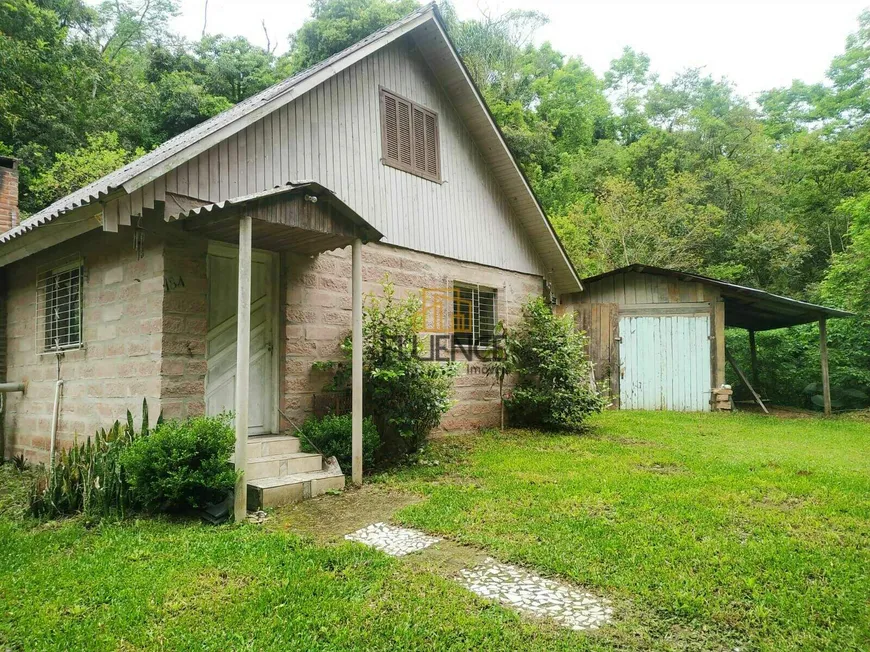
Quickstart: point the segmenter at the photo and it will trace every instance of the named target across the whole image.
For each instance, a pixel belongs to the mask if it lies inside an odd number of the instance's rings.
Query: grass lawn
[[[392,488],[423,494],[425,500],[401,509],[395,520],[483,548],[501,560],[525,564],[543,574],[571,580],[613,600],[618,613],[615,623],[588,635],[525,619],[473,596],[450,580],[424,568],[351,544],[328,545],[276,528],[206,526],[156,519],[90,527],[78,520],[39,525],[15,515],[20,481],[8,465],[0,471],[0,649],[183,649],[398,650],[429,649],[544,650],[571,649],[867,649],[870,645],[870,424],[838,420],[780,420],[748,416],[609,413],[597,417],[586,436],[515,433],[449,437],[432,444],[426,456],[438,463],[373,478],[388,500]]]
[[[397,521],[491,550],[500,559],[529,565],[544,573],[573,580],[621,603],[622,619],[598,638],[629,647],[668,646],[708,649],[721,646],[755,649],[870,649],[870,425],[853,421],[810,419],[776,419],[746,415],[609,412],[595,418],[591,434],[581,437],[518,432],[439,441],[429,454],[456,461],[390,477],[383,480],[423,492],[429,499],[398,512]]]

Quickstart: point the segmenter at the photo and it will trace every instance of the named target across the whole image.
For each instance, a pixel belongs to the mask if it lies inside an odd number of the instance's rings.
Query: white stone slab
[[[345,539],[371,546],[389,555],[397,557],[420,551],[439,541],[439,538],[433,537],[416,530],[398,527],[379,522],[368,526],[345,536]]]
[[[595,629],[607,623],[611,618],[613,613],[608,601],[565,584],[541,577],[526,570],[487,558],[479,565],[459,572],[459,583],[482,597],[494,600],[515,609],[535,616],[552,618],[561,625],[576,630],[586,630]]]

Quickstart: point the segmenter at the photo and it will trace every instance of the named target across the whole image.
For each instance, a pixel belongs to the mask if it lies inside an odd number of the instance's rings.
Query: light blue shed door
[[[711,374],[710,319],[708,314],[691,315],[645,316],[624,316],[619,319],[620,351],[620,409],[672,410],[681,411],[710,411]]]

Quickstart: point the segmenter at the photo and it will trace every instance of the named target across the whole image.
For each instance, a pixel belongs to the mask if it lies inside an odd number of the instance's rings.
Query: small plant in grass
[[[500,403],[500,428],[504,430],[505,422],[505,396],[504,385],[506,378],[516,370],[516,358],[510,333],[504,323],[500,321],[496,325],[493,339],[494,343],[487,360],[486,375],[493,378],[498,387]]]
[[[591,370],[585,347],[585,336],[575,328],[572,315],[556,316],[543,298],[538,297],[529,301],[523,308],[523,318],[510,336],[510,346],[518,376],[517,383],[505,404],[513,424],[551,429],[579,429],[588,415],[602,410],[606,403],[590,382]]]
[[[311,417],[302,425],[300,438],[302,449],[306,452],[319,452],[326,458],[335,456],[343,470],[350,470],[352,461],[352,415],[328,415],[321,418]],[[377,452],[380,445],[380,438],[374,423],[370,417],[366,417],[363,422],[363,467],[367,469],[371,468],[375,461]]]
[[[71,448],[58,450],[53,467],[43,468],[38,472],[31,491],[30,501],[31,511],[35,516],[52,518],[63,515],[82,513],[91,517],[124,516],[136,504],[121,459],[125,452],[135,442],[147,438],[149,431],[149,421],[147,401],[143,400],[141,428],[137,431],[129,410],[125,424],[116,421],[108,430],[102,429],[82,443],[75,442]]]
[[[197,417],[181,421],[174,420],[161,423],[149,437],[139,439],[123,453],[121,460],[137,499],[147,508],[170,511],[201,507],[222,500],[235,485],[236,473],[231,462],[235,438],[231,415],[223,414],[215,417]]]

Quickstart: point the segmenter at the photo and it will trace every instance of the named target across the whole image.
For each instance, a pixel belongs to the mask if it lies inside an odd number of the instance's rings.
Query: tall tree
[[[290,74],[306,68],[346,48],[376,31],[415,10],[420,5],[414,0],[312,0],[312,18],[306,21],[298,31],[290,37],[290,50],[283,60],[283,70]]]

